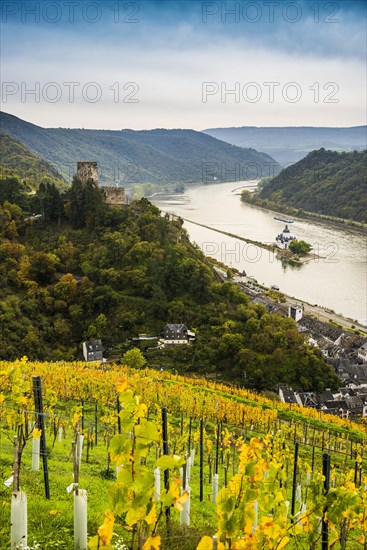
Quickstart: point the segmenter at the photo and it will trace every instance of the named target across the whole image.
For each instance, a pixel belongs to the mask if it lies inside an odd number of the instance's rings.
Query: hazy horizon
[[[208,130],[217,129],[228,129],[251,128],[263,129],[282,128],[302,128],[325,129],[344,129],[363,128],[367,128],[367,124],[358,124],[351,126],[310,126],[304,125],[296,126],[298,125],[290,126],[291,125],[283,126],[266,126],[268,125],[260,126],[254,125],[232,126],[224,127],[214,126],[197,130],[193,128],[185,127],[174,127],[170,128],[164,127],[142,128],[138,130],[133,128],[105,128],[70,126],[43,126],[32,120],[24,119],[16,114],[0,109],[5,114],[10,115],[20,119],[26,122],[40,127],[46,129],[58,129],[83,130],[89,130],[94,131],[98,130],[105,131],[142,131],[165,130],[192,130],[200,132],[204,132]]]

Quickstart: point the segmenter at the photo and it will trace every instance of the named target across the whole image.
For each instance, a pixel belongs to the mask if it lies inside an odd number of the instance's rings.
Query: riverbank
[[[356,234],[367,235],[367,225],[361,222],[328,216],[290,207],[285,207],[280,204],[272,203],[271,206],[264,206],[256,201],[262,199],[249,200],[245,200],[240,192],[241,201],[247,205],[257,208],[276,215],[280,213],[291,217],[299,221],[306,221],[321,225],[327,224],[328,226],[332,225],[337,229],[350,230]]]

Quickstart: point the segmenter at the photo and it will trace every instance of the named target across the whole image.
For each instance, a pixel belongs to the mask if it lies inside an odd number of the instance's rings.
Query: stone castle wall
[[[127,204],[127,197],[126,197],[124,188],[120,187],[105,187],[107,186],[103,187],[102,188],[105,193],[106,197],[106,203],[110,205],[116,205],[118,206]]]

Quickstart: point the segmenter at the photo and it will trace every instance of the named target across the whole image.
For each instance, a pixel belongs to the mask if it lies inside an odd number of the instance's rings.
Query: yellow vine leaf
[[[72,420],[72,424],[74,428],[76,427],[81,417],[81,414],[78,413],[74,413],[73,416]]]
[[[39,439],[41,436],[42,430],[37,428],[34,428],[33,433],[33,438],[35,439]]]
[[[89,550],[114,550],[114,546],[109,544],[110,545],[105,546],[105,545],[102,546],[100,542],[98,535],[93,537],[89,540],[88,545]]]
[[[152,536],[147,539],[147,540],[144,544],[142,550],[160,550],[161,542],[161,538],[158,534],[157,536]]]
[[[207,536],[203,536],[196,550],[212,550],[213,548],[213,541],[212,537]],[[224,547],[223,543],[219,541],[217,546],[218,550],[224,550],[225,547]]]
[[[250,534],[246,536],[246,539],[238,539],[234,541],[232,546],[233,550],[258,550],[259,546],[258,540],[256,536],[257,535],[254,535]]]
[[[98,528],[98,534],[101,544],[105,546],[109,544],[110,544],[112,537],[113,533],[114,521],[114,515],[112,511],[108,509],[105,513],[105,517],[103,525]]]
[[[255,449],[260,449],[264,446],[259,438],[252,438],[250,442],[251,446]]]
[[[127,376],[122,376],[116,383],[116,388],[119,393],[123,393],[126,389],[128,384],[128,380]]]
[[[290,540],[291,539],[287,536],[285,536],[278,545],[277,548],[277,550],[280,550],[286,546]]]
[[[156,521],[156,513],[155,506],[152,506],[151,510],[150,511],[146,517],[144,518],[145,522],[149,525],[154,525]]]

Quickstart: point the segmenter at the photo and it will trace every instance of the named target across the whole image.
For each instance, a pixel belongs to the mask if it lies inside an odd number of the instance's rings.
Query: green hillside
[[[345,152],[341,153],[320,149],[309,154],[302,160],[286,169],[264,186],[258,196],[254,199],[258,204],[275,208],[285,208],[292,207],[324,215],[362,222],[367,222],[367,152]]]
[[[47,180],[51,180],[60,184],[65,183],[62,177],[54,167],[38,156],[34,154],[17,140],[5,134],[0,134],[0,171],[1,175],[8,171],[13,171],[19,176],[25,185],[32,189],[36,189],[41,181]]]
[[[301,388],[318,390],[338,384],[333,369],[326,364],[319,350],[308,348],[293,319],[267,314],[263,304],[253,304],[236,285],[219,283],[212,266],[197,247],[191,244],[180,220],[171,221],[145,199],[123,208],[108,208],[104,201],[104,193],[91,182],[83,184],[75,178],[71,189],[61,195],[53,185],[43,186],[33,199],[31,212],[42,212],[42,217],[27,217],[19,206],[21,198],[10,196],[17,204],[7,202],[4,193],[0,213],[1,242],[0,247],[0,333],[1,337],[0,358],[10,360],[23,355],[39,360],[73,360],[81,356],[81,343],[85,338],[102,337],[107,356],[118,358],[132,345],[130,339],[141,333],[160,335],[166,323],[183,323],[196,332],[196,341],[183,349],[147,349],[150,366],[173,366],[180,372],[214,373],[257,389],[274,388],[278,382],[289,383]]]
[[[179,129],[175,130],[160,129],[143,131],[123,130],[119,131],[54,128],[42,128],[4,112],[0,114],[0,131],[10,135],[55,166],[69,181],[75,172],[76,162],[80,160],[96,160],[101,170],[101,183],[119,182],[127,187],[136,183],[150,183],[157,184],[177,182],[190,183],[201,182],[205,183],[264,177],[269,174],[269,165],[277,174],[281,167],[268,155],[249,148],[245,149],[231,145],[200,132]]]

